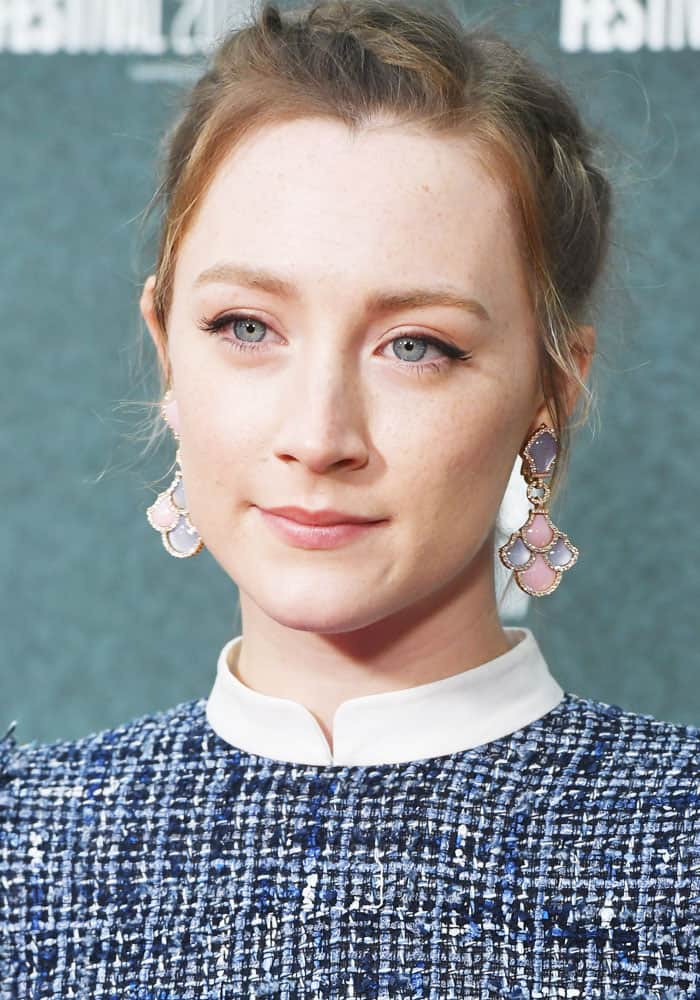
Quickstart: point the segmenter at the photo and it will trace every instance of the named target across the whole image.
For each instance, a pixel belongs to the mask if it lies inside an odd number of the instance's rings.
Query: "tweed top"
[[[214,731],[201,698],[74,741],[17,744],[12,724],[0,744],[0,995],[3,1000],[53,997],[98,1000],[196,1000],[349,998],[459,1000],[700,998],[700,732],[695,727],[667,722],[567,692],[550,711],[509,734],[446,754],[395,763],[313,764],[276,760],[235,746]]]

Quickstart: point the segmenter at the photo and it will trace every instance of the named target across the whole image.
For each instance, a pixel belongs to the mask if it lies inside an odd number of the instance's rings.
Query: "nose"
[[[332,348],[303,353],[295,364],[289,366],[287,390],[280,397],[279,429],[275,444],[275,453],[282,460],[300,462],[313,472],[320,474],[336,467],[349,469],[362,467],[368,462],[369,452],[366,402],[356,358],[351,357],[351,351]],[[330,345],[332,339],[329,335],[326,339]]]

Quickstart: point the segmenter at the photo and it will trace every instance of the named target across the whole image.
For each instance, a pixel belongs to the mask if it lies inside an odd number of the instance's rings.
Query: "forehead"
[[[203,198],[179,249],[175,283],[191,285],[199,270],[227,256],[298,275],[300,283],[332,282],[335,287],[390,281],[423,282],[428,278],[477,283],[482,295],[497,295],[502,285],[521,281],[522,263],[519,256],[507,188],[485,168],[468,138],[439,136],[411,126],[380,123],[353,133],[340,122],[311,117],[266,127],[248,136],[224,158]]]

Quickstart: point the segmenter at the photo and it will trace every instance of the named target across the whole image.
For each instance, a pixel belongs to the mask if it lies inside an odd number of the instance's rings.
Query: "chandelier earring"
[[[203,541],[190,519],[180,465],[179,430],[177,404],[169,389],[161,403],[161,415],[170,428],[178,443],[175,462],[177,466],[173,480],[165,491],[161,492],[155,501],[146,511],[147,519],[153,528],[160,533],[164,547],[169,554],[178,558],[186,558],[197,554],[203,547]]]
[[[553,473],[559,447],[558,439],[554,430],[542,423],[530,437],[520,453],[523,459],[521,472],[527,484],[527,496],[531,506],[526,522],[511,534],[507,542],[499,548],[499,555],[504,565],[513,571],[518,586],[529,595],[539,597],[552,593],[559,585],[563,572],[571,568],[578,559],[579,551],[551,520],[548,509],[550,486],[546,481]]]

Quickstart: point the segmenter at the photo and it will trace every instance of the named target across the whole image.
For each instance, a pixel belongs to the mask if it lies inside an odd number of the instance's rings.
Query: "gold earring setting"
[[[170,427],[178,443],[176,455],[176,469],[174,478],[166,490],[160,493],[155,501],[146,511],[147,518],[152,527],[160,533],[163,545],[168,553],[177,558],[186,558],[197,554],[203,547],[203,541],[190,519],[180,465],[179,435],[178,431],[179,427],[176,403],[168,391],[161,405],[161,411],[163,418]]]

